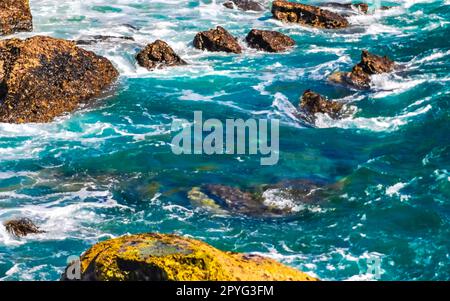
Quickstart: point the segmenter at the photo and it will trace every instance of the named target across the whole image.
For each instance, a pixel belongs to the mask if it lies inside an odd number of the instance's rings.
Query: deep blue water
[[[58,280],[68,256],[78,255],[100,240],[129,233],[154,232],[177,233],[201,239],[221,249],[267,255],[323,279],[375,279],[368,271],[368,259],[379,258],[381,262],[381,280],[450,280],[450,104],[450,1],[390,1],[381,3],[398,5],[395,9],[351,18],[351,30],[329,31],[284,24],[270,18],[270,12],[248,13],[223,8],[220,1],[85,0],[66,3],[54,0],[31,0],[36,32],[16,35],[22,37],[38,34],[73,39],[99,34],[135,37],[135,41],[106,42],[85,47],[109,58],[120,71],[121,76],[112,94],[99,102],[48,124],[0,125],[0,222],[16,217],[29,217],[48,232],[19,239],[10,237],[0,225],[0,280]],[[202,110],[205,118],[276,118],[281,120],[279,165],[262,167],[258,156],[175,156],[170,149],[172,121],[182,119],[192,120],[195,110]],[[289,218],[259,218],[233,214],[219,215],[193,205],[186,196],[189,189],[210,183],[246,188],[279,182],[287,179],[318,179],[327,183],[339,183],[339,187],[318,204]],[[375,77],[371,91],[355,91],[331,85],[325,79],[335,70],[348,70],[359,61],[361,49],[390,57],[405,67],[403,72]],[[330,98],[348,103],[357,110],[353,116],[336,121],[321,116],[313,128],[293,118],[300,96],[305,89],[312,89]],[[188,62],[189,66],[149,72],[136,66],[134,56],[139,49],[156,39],[164,39]],[[245,51],[240,55],[209,53],[194,49],[191,44],[194,34],[220,24],[240,39]],[[251,28],[278,30],[295,38],[297,46],[287,54],[268,54],[246,48],[243,39]]]

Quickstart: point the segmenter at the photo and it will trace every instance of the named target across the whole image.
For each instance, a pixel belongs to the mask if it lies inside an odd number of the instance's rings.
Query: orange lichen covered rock
[[[82,280],[113,281],[236,281],[252,280],[256,281],[273,280],[288,281],[293,280],[302,281],[317,280],[311,276],[273,260],[259,256],[221,251],[203,242],[175,235],[153,234],[148,233],[121,237],[96,244],[81,257],[81,270]]]
[[[11,34],[16,32],[27,31],[32,31],[33,26],[32,23],[32,15],[30,9],[29,0],[0,0],[0,35],[6,35]]]
[[[42,36],[36,36],[25,40],[11,39],[0,41],[0,122],[16,123],[37,122],[50,122],[57,116],[74,110],[81,103],[97,96],[118,77],[118,73],[109,60],[94,53],[77,47],[74,42]]]

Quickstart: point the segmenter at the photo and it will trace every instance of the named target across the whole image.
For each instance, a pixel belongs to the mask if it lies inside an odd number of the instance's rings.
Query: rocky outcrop
[[[361,57],[361,62],[354,66],[351,72],[337,72],[333,74],[329,77],[329,80],[334,83],[348,85],[354,88],[359,89],[369,89],[371,81],[371,75],[384,73],[391,72],[395,69],[395,63],[386,56],[383,57],[369,53],[367,50],[363,50]]]
[[[28,31],[32,31],[33,27],[32,20],[32,16],[29,3],[29,0],[0,0],[0,35],[8,35],[17,32]]]
[[[36,234],[45,233],[45,231],[40,230],[30,219],[26,218],[21,218],[23,219],[12,220],[5,222],[4,225],[6,229],[7,232],[17,237],[22,237],[26,236],[30,234]]]
[[[343,104],[335,101],[330,101],[325,98],[319,94],[314,92],[310,90],[306,90],[302,96],[300,103],[300,109],[313,116],[318,113],[327,114],[331,117],[334,118],[338,117],[343,107]]]
[[[170,46],[165,42],[160,40],[156,40],[156,41],[146,46],[136,57],[137,60],[140,66],[147,68],[149,70],[166,67],[185,65],[187,64],[184,60],[180,58]]]
[[[364,3],[346,3],[332,2],[329,2],[321,4],[321,6],[334,8],[347,10],[351,10],[365,14],[369,13],[368,12],[369,7],[368,4]]]
[[[218,26],[217,28],[206,31],[201,32],[196,35],[194,39],[193,43],[195,47],[202,50],[206,50],[216,52],[224,52],[240,54],[243,50],[237,41],[238,40],[222,27]]]
[[[318,280],[302,272],[273,260],[260,256],[221,251],[201,241],[175,235],[155,234],[149,233],[121,237],[102,242],[95,245],[81,256],[81,280],[88,281],[272,281],[315,281]],[[62,276],[62,280],[67,280],[67,272]]]
[[[264,10],[264,8],[259,2],[251,0],[232,0],[225,2],[223,5],[228,8],[231,9],[237,8],[244,11],[257,11],[259,12]]]
[[[118,77],[118,73],[109,60],[77,47],[74,42],[42,36],[36,36],[25,40],[13,39],[0,41],[0,122],[16,123],[37,122],[49,122],[61,114],[75,110],[81,103],[96,97]]]
[[[349,22],[342,16],[336,13],[315,6],[289,2],[282,0],[273,1],[272,13],[275,18],[285,22],[291,22],[321,28],[331,29],[344,28],[349,26]]]
[[[300,211],[307,209],[307,206],[314,205],[321,201],[323,196],[322,193],[327,190],[323,184],[305,180],[296,180],[294,181],[287,181],[272,185],[265,185],[249,190],[245,191],[239,188],[223,185],[208,184],[201,187],[195,187],[189,191],[188,196],[193,205],[204,208],[210,211],[218,214],[231,213],[259,217],[282,217],[296,214]]]
[[[252,48],[269,52],[282,52],[287,50],[291,48],[295,45],[295,41],[288,36],[276,31],[262,30],[252,29],[248,34],[246,38],[248,45]]]

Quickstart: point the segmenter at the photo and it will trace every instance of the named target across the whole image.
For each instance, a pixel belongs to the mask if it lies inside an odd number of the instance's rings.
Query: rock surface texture
[[[29,3],[29,0],[0,0],[0,35],[8,35],[17,32],[28,31],[32,31],[33,27],[32,20],[32,16]]]
[[[227,31],[222,27],[218,26],[217,28],[206,31],[201,32],[196,35],[193,43],[195,47],[202,50],[206,50],[214,52],[224,52],[240,54],[242,51],[242,49],[235,37],[234,37]]]
[[[272,10],[273,18],[286,22],[291,22],[320,28],[331,29],[335,29],[348,27],[349,23],[346,18],[336,13],[315,6],[296,3],[281,0],[273,1]]]
[[[231,9],[237,8],[244,11],[257,11],[259,12],[264,10],[264,8],[259,2],[251,0],[232,0],[225,2],[223,5],[228,8]]]
[[[269,52],[282,52],[287,50],[291,48],[295,45],[295,41],[288,36],[276,31],[262,30],[253,29],[249,33],[246,38],[248,45],[252,48]]]
[[[330,101],[325,98],[319,94],[314,92],[310,90],[306,90],[303,95],[300,102],[300,108],[308,113],[313,115],[319,113],[328,114],[330,117],[335,118],[339,115],[344,105],[335,101]]]
[[[175,52],[165,41],[158,40],[148,45],[138,54],[136,58],[140,66],[144,67],[150,70],[160,68],[174,66],[186,65],[187,63],[178,56]]]
[[[15,123],[40,122],[51,122],[55,117],[74,110],[82,103],[100,95],[102,91],[106,88],[118,77],[118,73],[109,60],[94,53],[77,47],[74,42],[42,36],[36,36],[25,40],[13,39],[0,41],[0,122]]]
[[[98,243],[81,256],[81,268],[82,280],[101,281],[231,281],[261,281],[268,280],[288,281],[292,280],[303,281],[315,281],[316,279],[304,273],[267,258],[261,256],[227,252],[221,251],[201,241],[173,235],[153,234],[149,233],[122,237]],[[67,280],[67,271],[61,280]]]

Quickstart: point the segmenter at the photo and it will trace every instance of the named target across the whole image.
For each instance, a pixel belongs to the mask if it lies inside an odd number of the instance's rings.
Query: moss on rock
[[[274,260],[259,256],[221,251],[203,242],[175,235],[155,234],[149,233],[121,237],[96,244],[81,257],[81,264],[82,280],[113,281],[223,281],[315,281],[316,279],[302,272],[282,264]]]

